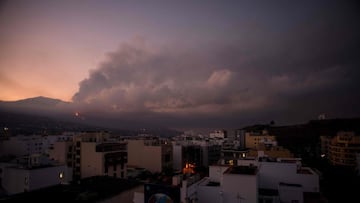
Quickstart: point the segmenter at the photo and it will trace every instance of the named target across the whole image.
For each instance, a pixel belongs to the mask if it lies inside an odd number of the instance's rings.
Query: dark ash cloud
[[[138,45],[124,44],[117,51],[109,54],[107,61],[102,64],[98,69],[91,71],[90,76],[81,82],[79,92],[74,95],[73,101],[83,103],[120,112],[132,112],[136,111],[145,112],[174,112],[178,113],[191,112],[203,112],[203,113],[246,108],[255,108],[260,104],[257,98],[248,97],[246,89],[246,80],[239,80],[240,73],[216,64],[210,65],[195,52],[190,54],[172,53],[167,50],[152,51],[143,44]]]
[[[244,123],[275,121],[279,123],[303,122],[315,118],[322,112],[332,117],[352,117],[360,115],[360,109],[357,105],[360,101],[358,92],[360,73],[360,37],[359,15],[351,5],[344,4],[341,8],[331,4],[314,14],[284,28],[276,29],[280,26],[273,22],[273,28],[253,28],[253,25],[242,27],[248,34],[241,35],[238,40],[221,39],[209,42],[206,46],[194,48],[166,47],[153,47],[141,40],[122,44],[119,49],[109,54],[108,59],[96,69],[90,72],[89,77],[80,82],[80,89],[73,97],[74,102],[81,105],[84,110],[104,111],[114,115],[124,115],[135,120],[140,117],[143,123],[160,123],[171,126],[194,126],[199,125],[238,126]]]

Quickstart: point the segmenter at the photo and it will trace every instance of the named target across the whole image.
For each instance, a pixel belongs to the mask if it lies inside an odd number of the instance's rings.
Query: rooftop
[[[302,187],[302,185],[300,184],[296,184],[288,183],[280,182],[279,185],[280,186],[295,187]]]
[[[230,167],[223,173],[226,174],[234,174],[251,175],[256,175],[257,173],[257,167],[255,166],[232,166],[234,167]]]
[[[93,177],[81,180],[81,184],[59,185],[53,186],[42,189],[1,198],[0,201],[21,202],[32,202],[32,200],[43,202],[72,202],[76,201],[97,202],[101,200],[109,198],[119,194],[127,190],[135,187],[142,184],[140,182],[123,179],[118,179],[110,177],[103,177],[99,176],[97,177]]]
[[[300,174],[313,174],[313,172],[309,169],[305,168],[301,168],[297,170],[297,173]]]

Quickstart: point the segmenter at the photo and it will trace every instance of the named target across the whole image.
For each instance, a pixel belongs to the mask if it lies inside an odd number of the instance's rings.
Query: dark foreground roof
[[[111,177],[101,176],[103,177],[93,177],[81,180],[80,184],[76,183],[65,185],[58,185],[20,194],[0,198],[0,201],[9,202],[72,202],[76,201],[93,202],[97,202],[104,199],[114,196],[122,192],[137,186],[141,184],[141,183],[135,181],[131,181],[126,179],[119,179]]]

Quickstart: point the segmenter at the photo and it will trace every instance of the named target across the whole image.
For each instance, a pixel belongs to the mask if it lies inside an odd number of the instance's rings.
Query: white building
[[[214,165],[209,167],[209,176],[197,181],[193,179],[180,181],[172,181],[176,182],[181,191],[180,202],[216,203],[220,202],[225,203],[270,202],[274,203],[287,202],[306,202],[306,198],[307,194],[319,194],[319,176],[310,168],[306,167],[302,167],[300,159],[277,159],[271,160],[264,158],[259,160],[256,158],[248,159],[238,160],[236,165],[231,166],[227,165]]]
[[[8,137],[8,139],[0,140],[0,156],[9,155],[18,156],[22,156],[36,154],[48,154],[53,147],[54,143],[60,140],[72,140],[72,135],[65,134],[63,135],[51,135],[47,136],[37,135],[31,135],[27,136],[23,135]]]
[[[16,136],[10,137],[6,140],[1,140],[0,143],[0,156],[5,155],[21,156],[33,154],[40,154],[45,152],[45,148],[43,146],[43,140],[42,136],[38,135],[34,135],[30,136],[18,135],[20,136]]]
[[[241,202],[245,203],[249,202],[257,202],[258,198],[258,170],[256,167],[240,166],[233,167],[225,166],[211,166],[210,169],[210,176],[201,180],[198,184],[197,197],[199,203],[212,202],[235,202],[233,203]]]
[[[209,138],[214,139],[223,139],[227,138],[227,132],[224,130],[216,130],[214,131],[209,133]]]
[[[287,159],[289,160],[279,160],[275,162],[271,161],[264,161],[258,162],[260,180],[259,185],[260,188],[277,190],[280,183],[289,184],[297,184],[302,186],[302,191],[304,192],[319,193],[319,178],[318,174],[314,172],[311,168],[307,167],[303,167],[298,164],[297,160],[293,160]]]
[[[125,178],[127,175],[127,145],[125,142],[113,141],[108,133],[102,132],[81,132],[83,133],[78,133],[70,139],[63,137],[53,144],[53,148],[49,153],[49,157],[54,160],[67,165],[73,169],[74,180],[77,180],[93,176],[111,176],[121,178]]]
[[[28,191],[31,191],[54,185],[69,183],[72,179],[72,169],[64,165],[59,165],[52,163],[44,157],[40,156],[34,156],[30,157],[26,157],[19,159],[13,163],[0,163],[0,182],[2,187],[8,195],[11,195]]]
[[[85,178],[95,176],[103,176],[101,175],[111,176],[119,178],[127,178],[127,143],[104,143],[86,142],[82,142],[81,145],[80,170],[81,178]]]

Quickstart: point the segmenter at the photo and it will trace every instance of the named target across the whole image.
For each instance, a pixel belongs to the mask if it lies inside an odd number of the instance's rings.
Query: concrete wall
[[[301,187],[292,186],[280,185],[279,187],[279,191],[280,201],[283,203],[291,203],[295,201],[298,201],[298,203],[302,203],[304,202],[303,197],[303,188]]]
[[[69,146],[70,146],[74,143],[70,142],[55,142],[53,145],[53,149],[49,151],[49,158],[53,159],[59,162],[59,163],[66,164],[67,160],[67,155]]]
[[[28,153],[27,149],[27,145],[25,141],[23,141],[16,137],[12,137],[8,140],[4,140],[0,141],[0,156],[7,155],[11,155],[20,156],[27,155]]]
[[[213,166],[209,166],[209,177],[210,181],[217,182],[219,182],[220,184],[222,176],[224,172],[225,171],[230,167],[228,166],[212,165]]]
[[[238,203],[236,202],[247,203],[256,203],[258,200],[258,182],[257,175],[229,174],[224,174],[223,177],[222,183],[221,183],[223,191],[223,202],[231,202]]]
[[[81,145],[81,161],[80,159],[81,167],[81,178],[91,177],[92,176],[103,175],[104,169],[104,164],[103,157],[102,153],[96,153],[96,151],[95,151],[97,143],[93,142],[82,142]]]
[[[144,201],[144,193],[142,192],[134,192],[133,203],[144,203],[145,199]]]
[[[139,167],[143,167],[146,168],[152,172],[161,172],[162,170],[162,151],[160,146],[145,146],[144,149],[143,153],[142,162],[143,165]]]
[[[16,168],[5,168],[3,172],[4,176],[2,182],[2,186],[8,195],[11,195],[24,192],[25,191],[29,191],[29,174],[27,170],[20,169]]]
[[[128,165],[135,166],[140,166],[142,163],[142,157],[144,144],[143,140],[129,140],[128,143]]]
[[[220,189],[222,189],[218,186],[199,186],[197,189],[197,191],[198,203],[205,203],[218,202],[220,203],[221,201]]]
[[[301,184],[304,190],[304,192],[320,192],[319,183],[319,175],[317,174],[309,168],[305,167],[303,168],[306,168],[314,174],[301,174],[301,173],[296,175],[296,179],[298,182],[298,184]]]
[[[44,168],[34,169],[29,170],[29,190],[34,190],[46,187],[63,183],[72,181],[72,174],[70,169],[64,165],[61,166],[48,167]],[[60,173],[62,173],[63,178],[61,180],[60,177]]]
[[[62,183],[69,182],[72,180],[71,170],[67,167],[63,165],[61,166],[56,166],[43,168],[31,169],[25,169],[10,167],[4,169],[3,174],[4,172],[4,177],[2,181],[2,185],[6,192],[10,195],[24,192],[25,191],[30,191],[50,186],[55,185]],[[63,172],[63,179],[60,179],[59,174]]]
[[[173,169],[176,170],[182,170],[183,166],[182,168],[182,146],[180,145],[173,145]]]
[[[296,164],[290,163],[265,162],[262,162],[258,164],[260,165],[259,170],[259,176],[260,180],[261,180],[259,184],[260,188],[271,189],[278,189],[278,186],[280,182],[289,183],[297,183],[294,179],[294,175],[296,172],[297,168]]]
[[[310,170],[313,174],[297,174],[297,168],[296,163],[288,163],[266,162],[261,162],[259,169],[260,169],[259,175],[261,180],[259,184],[260,188],[271,189],[278,189],[279,184],[280,182],[294,184],[300,184],[303,186],[304,192],[319,192],[319,178],[317,174]]]
[[[144,146],[144,141],[142,140],[129,140],[128,143],[128,165],[146,168],[148,170],[152,172],[161,172],[162,168],[162,153],[161,146]]]

